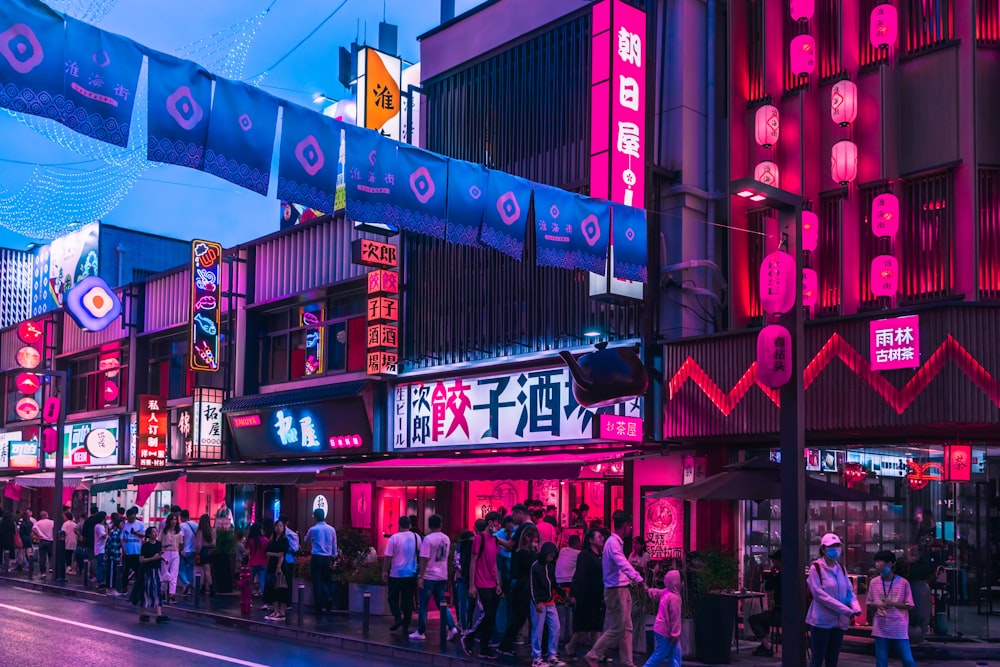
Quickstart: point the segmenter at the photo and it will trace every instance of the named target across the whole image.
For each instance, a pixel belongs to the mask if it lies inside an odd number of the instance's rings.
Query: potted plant
[[[370,554],[374,553],[368,535],[357,529],[346,529],[338,532],[337,539],[338,555],[332,560],[334,605],[336,609],[347,611],[350,607],[350,582],[360,568],[366,563]]]
[[[690,553],[688,560],[688,593],[690,608],[694,617],[694,642],[699,659],[708,664],[728,664],[735,628],[738,600],[734,597],[723,593],[733,590],[738,581],[738,562],[733,556],[719,552]]]
[[[295,554],[295,561],[292,567],[293,570],[293,602],[298,603],[297,593],[294,592],[301,590],[303,598],[303,604],[311,607],[314,601],[313,596],[311,574],[311,556],[306,552],[301,550]]]
[[[218,594],[229,594],[235,591],[235,578],[237,547],[237,542],[234,532],[229,530],[216,530],[216,547],[211,566],[214,585]]]
[[[367,591],[370,595],[370,611],[371,615],[384,616],[392,615],[388,608],[387,595],[387,587],[382,575],[382,565],[377,560],[373,563],[367,563],[359,567],[348,577],[349,591],[349,611],[360,614],[364,609],[364,595]]]

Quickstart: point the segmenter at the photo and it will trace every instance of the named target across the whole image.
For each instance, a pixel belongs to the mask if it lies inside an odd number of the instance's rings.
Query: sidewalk
[[[381,658],[394,658],[402,664],[465,667],[469,665],[498,664],[467,658],[455,642],[448,643],[442,651],[436,612],[430,614],[426,641],[409,640],[402,632],[390,633],[391,617],[371,616],[369,631],[365,636],[361,615],[344,612],[318,616],[304,609],[300,619],[298,606],[291,606],[286,622],[278,623],[263,620],[268,612],[260,609],[261,599],[253,598],[254,607],[248,619],[240,614],[239,594],[211,596],[201,596],[196,605],[194,597],[180,598],[178,605],[168,605],[166,613],[177,618],[241,629],[249,632],[344,649]],[[1000,645],[995,643],[970,642],[961,644],[925,643],[913,648],[918,664],[965,665],[975,666],[980,663],[1000,667]],[[110,597],[83,586],[79,576],[71,576],[66,584],[57,584],[48,579],[29,579],[25,573],[10,573],[0,576],[0,585],[16,585],[51,594],[71,596],[123,608],[131,607],[126,599]],[[849,637],[840,664],[846,667],[870,667],[873,663],[873,652],[870,639]],[[780,657],[762,658],[750,655],[756,643],[743,641],[739,653],[732,654],[732,663],[747,667],[769,667],[780,664]],[[517,658],[502,659],[500,664],[530,664],[528,647],[520,646]],[[636,664],[641,665],[647,656],[636,653]],[[699,665],[703,663],[686,659],[684,665]],[[413,630],[417,622],[414,614]]]

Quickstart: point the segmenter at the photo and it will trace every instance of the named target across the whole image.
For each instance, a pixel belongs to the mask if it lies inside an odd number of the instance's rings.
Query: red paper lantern
[[[760,300],[765,311],[769,314],[780,314],[789,312],[794,306],[795,300],[795,261],[789,254],[779,250],[766,256],[761,266],[760,273]]]
[[[849,140],[842,140],[833,145],[832,151],[831,174],[832,179],[842,185],[846,185],[855,180],[857,173],[858,150],[856,144]]]
[[[769,148],[778,140],[780,125],[780,116],[778,108],[772,105],[765,105],[758,108],[755,115],[755,134],[756,142],[761,146],[765,148]]]
[[[893,193],[885,193],[875,197],[872,206],[872,217],[871,221],[873,233],[879,237],[894,237],[898,231],[899,219],[899,200]]]
[[[777,166],[774,162],[768,161],[764,161],[757,164],[754,171],[754,180],[776,188],[779,188],[779,171]]]
[[[857,103],[858,93],[856,83],[845,79],[835,83],[831,89],[831,119],[843,126],[848,126],[856,120],[857,114]]]
[[[858,482],[866,477],[866,473],[861,463],[846,463],[844,471],[844,476],[847,482],[851,484]]]
[[[773,324],[765,327],[759,332],[757,342],[757,377],[760,382],[771,389],[777,389],[790,382],[792,371],[792,361],[791,334],[784,326]]]
[[[45,428],[42,433],[42,449],[47,454],[54,454],[56,451],[58,438],[57,435],[58,433],[56,428]]]
[[[807,268],[802,269],[802,300],[803,306],[810,308],[814,307],[818,301],[818,276],[815,270]]]
[[[871,12],[869,37],[871,43],[874,47],[888,49],[895,44],[898,32],[898,15],[897,10],[891,3],[877,5]]]
[[[894,256],[888,255],[879,255],[872,261],[871,268],[871,290],[874,295],[882,297],[892,296],[896,294],[898,289],[898,262]]]
[[[814,0],[790,0],[790,14],[793,20],[800,21],[808,21],[813,17],[815,6]]]
[[[810,35],[806,34],[796,36],[792,39],[790,47],[790,64],[792,72],[797,76],[804,76],[812,73],[815,69],[816,57],[816,46],[814,38]]]
[[[818,246],[818,216],[811,211],[802,211],[802,233],[801,244],[803,250],[812,252],[816,250]]]

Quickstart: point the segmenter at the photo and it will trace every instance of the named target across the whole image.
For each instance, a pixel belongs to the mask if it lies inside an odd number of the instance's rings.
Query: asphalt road
[[[139,624],[137,612],[110,608],[90,601],[59,597],[10,586],[3,586],[0,590],[0,665],[22,667],[163,667],[181,665],[188,667],[292,667],[297,665],[344,667],[364,661],[365,667],[397,667],[398,663],[379,661],[369,657],[310,646],[297,646],[280,639],[253,636],[244,632],[211,626],[206,627],[173,619],[167,624]]]

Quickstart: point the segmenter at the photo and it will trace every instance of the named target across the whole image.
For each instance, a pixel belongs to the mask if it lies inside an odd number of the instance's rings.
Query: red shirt
[[[269,541],[266,537],[262,537],[257,541],[248,539],[246,544],[248,552],[248,565],[251,567],[267,567],[267,562],[266,551]]]
[[[475,537],[473,541],[473,556],[477,558],[473,582],[476,588],[493,589],[498,585],[497,557],[499,548],[495,536],[485,536],[481,534]]]

